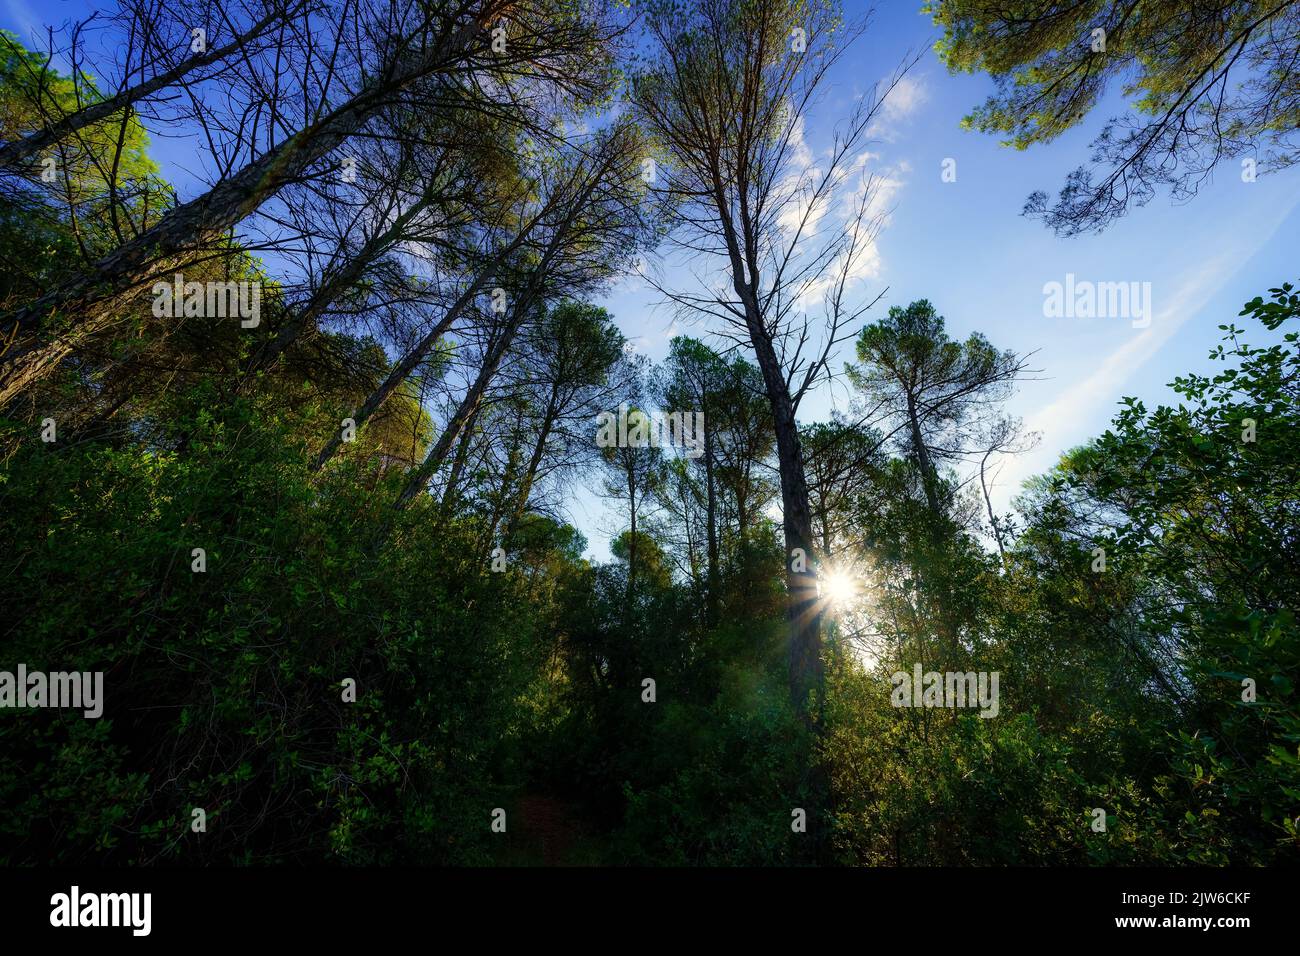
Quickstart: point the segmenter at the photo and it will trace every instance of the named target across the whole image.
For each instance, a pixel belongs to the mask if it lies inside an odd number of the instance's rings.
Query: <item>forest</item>
[[[1180,373],[1165,404],[1114,394],[1107,426],[1003,501],[990,491],[994,467],[1037,441],[1008,405],[1039,360],[963,327],[980,317],[861,281],[890,213],[886,185],[864,158],[895,92],[924,55],[995,90],[970,108],[965,136],[1003,135],[1013,150],[1043,150],[1094,111],[1108,83],[1138,98],[1136,127],[1108,129],[1054,198],[1034,192],[1023,209],[1045,242],[1071,242],[1174,199],[1196,210],[1198,183],[1246,155],[1277,171],[1300,158],[1300,9],[1291,3],[1104,0],[1080,5],[914,1],[940,36],[934,48],[858,64],[867,94],[837,96],[831,80],[873,29],[867,12],[824,0],[109,0],[39,34],[0,30],[0,864],[130,865],[729,866],[1279,865],[1300,862],[1300,296],[1293,273],[1241,292],[1216,329],[1195,329],[1214,369]],[[632,279],[648,285],[676,324],[662,359],[651,359],[610,306],[609,291]],[[810,162],[804,123],[823,108],[836,120]],[[609,525],[608,558],[595,556],[583,507]]]

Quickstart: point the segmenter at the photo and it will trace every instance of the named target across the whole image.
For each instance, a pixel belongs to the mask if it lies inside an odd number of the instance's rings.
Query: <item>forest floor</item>
[[[520,795],[510,816],[509,839],[497,862],[507,865],[536,866],[592,866],[602,864],[601,846],[593,828],[582,820],[576,807],[555,797],[542,793],[533,792]]]

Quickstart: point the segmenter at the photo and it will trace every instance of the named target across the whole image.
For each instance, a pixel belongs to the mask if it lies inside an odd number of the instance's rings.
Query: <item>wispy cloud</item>
[[[43,29],[42,21],[23,0],[5,0],[5,10],[13,26],[9,27],[24,43],[33,43]]]
[[[1051,468],[1064,450],[1089,439],[1105,422],[1107,409],[1112,409],[1123,393],[1124,385],[1188,323],[1202,313],[1205,303],[1216,295],[1253,256],[1269,243],[1296,206],[1300,206],[1300,200],[1278,209],[1274,220],[1254,232],[1251,240],[1237,243],[1179,275],[1173,283],[1162,283],[1163,288],[1178,290],[1156,310],[1150,325],[1114,350],[1089,375],[1065,388],[1057,397],[1027,420],[1026,430],[1039,432],[1044,440],[1035,451],[1008,460],[1001,484],[1008,494],[1014,493],[1024,479]]]
[[[922,79],[904,75],[881,103],[886,120],[897,121],[907,118],[928,100],[928,91]]]
[[[928,90],[922,79],[904,75],[887,94],[881,104],[878,116],[866,131],[870,138],[891,142],[897,138],[898,127],[911,117],[929,98]]]
[[[1192,317],[1198,313],[1197,302],[1202,302],[1214,294],[1242,263],[1236,254],[1222,253],[1179,277],[1176,284],[1178,291],[1153,317],[1151,325],[1110,353],[1094,372],[1066,389],[1056,399],[1033,416],[1027,424],[1031,429],[1061,435],[1078,434],[1089,422],[1099,402],[1114,401],[1124,383],[1154,355]],[[1126,322],[1122,319],[1099,319],[1103,321]]]
[[[782,231],[790,238],[799,233],[805,243],[816,234],[818,226],[829,205],[824,197],[820,203],[813,204],[814,186],[823,175],[805,138],[805,121],[803,116],[798,116],[792,126],[789,139],[790,154],[789,171],[775,186],[775,197],[780,206],[777,222]]]
[[[872,169],[871,164],[879,159],[878,154],[864,152],[855,157],[846,183],[836,194],[831,202],[838,212],[839,223],[836,228],[843,228],[865,203],[862,224],[864,228],[882,230],[889,225],[893,206],[911,168],[905,160],[893,165]],[[877,234],[862,235],[853,246],[847,245],[820,277],[802,290],[799,300],[801,308],[810,309],[820,304],[825,294],[844,276],[846,280],[846,291],[865,281],[879,279],[883,269]]]
[[[813,166],[813,154],[807,144],[805,135],[806,129],[805,117],[801,114],[796,117],[791,129],[790,144],[793,150],[793,163],[796,168],[803,170]]]

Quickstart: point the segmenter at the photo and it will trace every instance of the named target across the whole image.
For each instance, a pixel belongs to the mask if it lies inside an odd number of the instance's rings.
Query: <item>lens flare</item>
[[[827,569],[820,578],[820,585],[822,597],[829,603],[842,606],[851,604],[859,594],[858,584],[853,575],[842,569]]]

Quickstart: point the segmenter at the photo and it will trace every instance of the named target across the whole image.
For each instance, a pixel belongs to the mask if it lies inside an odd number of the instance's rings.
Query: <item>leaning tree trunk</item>
[[[221,47],[215,47],[204,54],[188,58],[172,68],[103,100],[90,104],[63,116],[39,130],[0,147],[0,168],[17,167],[43,150],[89,126],[103,121],[183,79],[191,72],[221,61],[241,50],[277,22],[292,15],[300,4],[293,7],[274,8],[248,30]]]
[[[444,514],[450,514],[458,494],[460,480],[468,460],[478,415],[482,408],[481,406],[476,407],[467,421],[459,441],[442,499],[441,506]]]
[[[553,425],[553,408],[548,408],[544,421],[531,455],[505,527],[502,540],[510,541],[526,511],[532,488],[544,456],[546,444],[550,436]]]
[[[13,314],[3,332],[13,343],[0,357],[0,408],[59,365],[84,334],[106,326],[116,300],[151,277],[159,263],[202,250],[292,182],[358,132],[398,91],[455,61],[469,44],[473,31],[462,29],[449,43],[445,42],[410,68],[382,76],[356,96],[195,199],[169,211],[156,224],[110,253],[80,275]],[[51,340],[41,326],[54,316],[64,316],[63,327]]]
[[[433,197],[427,193],[395,217],[390,226],[371,237],[350,256],[345,255],[341,265],[327,274],[305,304],[281,326],[276,335],[253,353],[246,365],[243,382],[251,380],[257,373],[270,368],[289,347],[311,329],[317,321],[337,300],[363,277],[367,269],[395,245],[403,236],[407,227],[431,204]]]
[[[477,376],[439,438],[421,463],[412,471],[395,505],[398,510],[405,509],[426,486],[445,460],[452,446],[478,408],[503,359],[534,303],[534,296],[530,295],[516,305],[517,311],[487,354]]]
[[[362,428],[410,376],[457,320],[481,290],[487,278],[486,273],[481,273],[472,285],[461,294],[440,320],[390,371],[383,382],[370,394],[362,405],[352,416],[355,430],[359,432]],[[312,472],[319,471],[328,463],[343,443],[342,433],[337,431],[321,449],[312,465]]]

